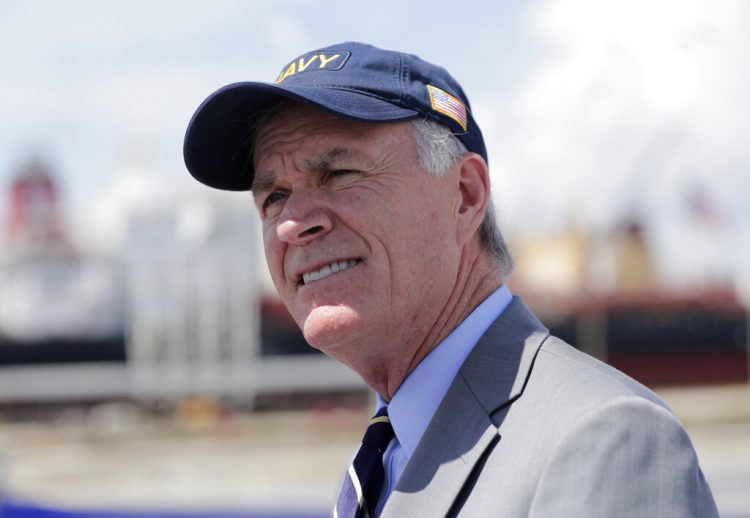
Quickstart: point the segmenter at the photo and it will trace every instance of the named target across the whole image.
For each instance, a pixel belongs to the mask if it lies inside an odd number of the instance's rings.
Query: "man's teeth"
[[[332,274],[346,269],[358,263],[358,261],[354,259],[350,259],[331,263],[317,270],[303,274],[302,278],[304,284],[324,278]]]

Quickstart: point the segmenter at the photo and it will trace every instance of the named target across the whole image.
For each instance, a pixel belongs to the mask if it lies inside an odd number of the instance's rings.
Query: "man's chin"
[[[357,336],[361,339],[363,331],[363,322],[360,314],[351,308],[343,306],[324,306],[313,309],[300,324],[304,337],[310,345],[333,357],[337,356],[335,350],[357,341]]]

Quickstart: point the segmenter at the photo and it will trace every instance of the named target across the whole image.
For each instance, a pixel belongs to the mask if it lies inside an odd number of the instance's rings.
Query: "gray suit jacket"
[[[550,336],[546,329],[516,297],[482,337],[461,368],[387,502],[380,516],[387,518],[461,516],[468,517],[712,517],[719,515],[686,432],[659,397],[626,375]]]

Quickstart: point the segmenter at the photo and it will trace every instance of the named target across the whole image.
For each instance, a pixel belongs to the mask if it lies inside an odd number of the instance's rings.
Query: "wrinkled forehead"
[[[285,101],[267,110],[259,116],[254,125],[251,137],[252,143],[252,150],[254,154],[259,151],[271,141],[284,138],[297,131],[312,127],[324,125],[333,128],[346,125],[349,121],[311,106],[302,104],[292,101]]]
[[[341,117],[314,107],[290,101],[286,101],[266,111],[257,121],[253,129],[251,158],[255,167],[269,154],[283,149],[288,150],[301,149],[306,146],[321,153],[328,151],[316,147],[335,142],[337,145],[354,146],[383,141],[385,136],[399,135],[398,142],[404,143],[405,134],[410,133],[410,122],[364,122]]]
[[[280,116],[287,116],[296,112],[304,111],[306,109],[315,110],[313,108],[291,100],[284,100],[260,112],[253,124],[251,135],[251,139],[253,143],[252,149],[254,150],[258,138],[267,124]]]

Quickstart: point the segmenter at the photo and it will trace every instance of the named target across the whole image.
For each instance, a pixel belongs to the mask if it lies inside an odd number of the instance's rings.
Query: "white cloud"
[[[611,212],[612,204],[621,202],[622,187],[632,178],[645,154],[666,153],[660,166],[663,170],[680,169],[693,162],[722,164],[727,153],[748,163],[748,152],[739,145],[741,132],[750,118],[750,107],[743,102],[750,49],[746,37],[736,30],[744,13],[739,2],[722,4],[722,9],[700,2],[632,2],[621,4],[581,0],[556,0],[539,9],[530,30],[547,45],[548,53],[515,97],[500,104],[493,100],[483,101],[477,111],[490,121],[487,125],[488,140],[499,148],[493,155],[493,163],[512,184],[544,185],[551,194],[548,203],[560,204],[563,199],[584,198],[588,210]],[[654,177],[639,189],[646,195]]]

